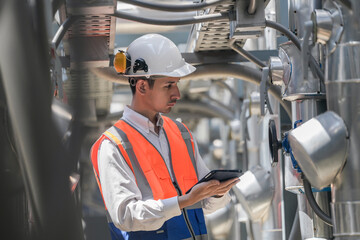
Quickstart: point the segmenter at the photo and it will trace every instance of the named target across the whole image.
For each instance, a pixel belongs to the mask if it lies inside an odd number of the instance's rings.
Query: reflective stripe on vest
[[[137,178],[137,173],[145,175],[151,189],[153,198],[154,200],[170,198],[178,195],[176,190],[173,184],[167,167],[163,158],[159,152],[144,136],[128,123],[120,119],[115,125],[118,135],[123,138],[121,131],[124,132],[132,146],[133,152],[136,158],[135,162],[139,163],[140,169],[136,171],[134,164],[132,164],[134,174]],[[171,170],[183,194],[197,182],[197,177],[195,161],[192,161],[190,156],[194,154],[193,148],[191,148],[191,152],[189,152],[182,134],[176,123],[167,117],[163,117],[164,121],[163,128],[169,144],[170,161],[171,165]],[[112,133],[115,129],[111,129]],[[140,179],[137,179],[138,183]]]
[[[161,155],[151,143],[134,128],[122,120],[120,120],[114,126],[110,128],[96,141],[91,150],[91,158],[96,178],[101,192],[101,186],[99,180],[99,174],[97,157],[99,148],[102,141],[106,138],[113,142],[128,165],[134,174],[137,182],[142,191],[145,191],[148,195],[152,194],[153,199],[158,200],[173,197],[178,195],[173,185],[165,163]],[[171,166],[178,184],[183,194],[196,183],[198,179],[194,154],[195,150],[192,136],[187,128],[182,123],[175,121],[163,116],[164,122],[164,128],[169,145],[170,158],[173,165]],[[130,142],[136,142],[133,148]],[[156,177],[157,181],[148,180]],[[137,160],[141,159],[141,163]]]

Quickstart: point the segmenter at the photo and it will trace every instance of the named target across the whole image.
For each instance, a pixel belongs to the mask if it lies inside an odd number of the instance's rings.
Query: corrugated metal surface
[[[228,20],[224,20],[226,21],[221,21],[202,23],[194,26],[192,30],[191,37],[196,42],[193,51],[221,50],[230,49],[228,46],[228,40],[230,32],[230,24]],[[205,14],[211,14],[215,13],[228,12],[234,10],[235,0],[230,0],[222,3],[216,6],[210,8],[203,13]]]

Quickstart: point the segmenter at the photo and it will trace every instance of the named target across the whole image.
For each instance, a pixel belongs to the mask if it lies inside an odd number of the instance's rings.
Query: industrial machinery
[[[145,33],[160,33],[174,41],[182,52],[183,58],[197,68],[194,73],[182,79],[179,86],[182,98],[168,116],[180,119],[188,125],[197,140],[202,155],[209,168],[241,169],[244,173],[240,181],[231,191],[232,201],[226,207],[206,216],[209,240],[306,240],[325,239],[348,240],[360,239],[360,19],[360,2],[356,0],[155,0],[1,0],[0,5],[0,163],[1,195],[0,226],[3,239],[109,239],[103,202],[97,187],[89,157],[90,147],[101,133],[121,117],[125,105],[131,102],[131,94],[127,78],[117,74],[113,66],[114,55],[127,47],[132,40]]]

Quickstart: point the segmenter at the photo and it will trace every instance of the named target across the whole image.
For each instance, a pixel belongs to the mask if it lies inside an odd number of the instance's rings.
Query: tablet
[[[197,184],[211,180],[215,179],[216,180],[220,181],[220,182],[235,178],[237,178],[241,176],[242,172],[241,170],[212,170],[201,179],[192,187],[185,193],[189,193],[193,187]]]

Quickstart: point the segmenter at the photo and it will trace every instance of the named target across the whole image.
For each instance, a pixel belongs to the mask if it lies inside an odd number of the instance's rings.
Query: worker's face
[[[166,113],[170,112],[172,108],[175,104],[178,99],[180,99],[180,93],[177,85],[180,79],[181,78],[167,77],[162,78],[156,78],[153,88],[148,91],[146,98],[147,103],[152,110],[156,112]]]

